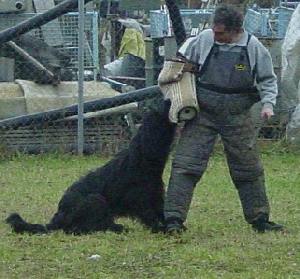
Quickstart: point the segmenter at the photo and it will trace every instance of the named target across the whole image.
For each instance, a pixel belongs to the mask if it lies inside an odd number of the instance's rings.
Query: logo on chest
[[[236,71],[245,71],[247,68],[247,66],[243,64],[235,64],[234,67]]]

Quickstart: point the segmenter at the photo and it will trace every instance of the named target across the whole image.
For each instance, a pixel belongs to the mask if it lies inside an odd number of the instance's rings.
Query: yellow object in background
[[[145,60],[145,43],[143,38],[143,34],[137,30],[133,28],[126,28],[123,36],[121,41],[119,53],[119,58],[124,56],[127,52],[135,56],[137,56]]]

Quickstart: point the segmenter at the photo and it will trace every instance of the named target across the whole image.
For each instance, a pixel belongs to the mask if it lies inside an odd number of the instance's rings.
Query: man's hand
[[[182,77],[183,75],[183,71],[185,64],[183,61],[176,61],[171,60],[163,62],[165,63],[158,77],[158,84],[161,89],[163,89],[163,86],[179,81]]]
[[[273,106],[270,104],[265,104],[262,109],[261,112],[261,118],[264,120],[269,120],[274,114],[273,110]]]

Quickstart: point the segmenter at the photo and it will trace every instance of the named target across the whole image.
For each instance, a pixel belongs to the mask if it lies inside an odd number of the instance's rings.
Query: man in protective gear
[[[199,109],[196,117],[186,122],[177,146],[166,196],[164,212],[165,216],[167,233],[180,232],[186,229],[184,225],[192,198],[194,188],[204,172],[218,135],[220,135],[224,148],[232,180],[238,192],[246,221],[258,232],[283,230],[283,226],[270,221],[269,218],[270,210],[265,188],[264,170],[258,152],[255,138],[256,134],[254,127],[251,121],[250,110],[251,106],[260,100],[262,104],[261,117],[268,120],[273,114],[273,110],[278,92],[277,87],[277,79],[274,73],[270,54],[255,36],[248,34],[243,28],[243,15],[232,7],[228,6],[218,6],[215,11],[212,29],[203,30],[198,36],[187,39],[178,52],[179,59],[197,66],[196,83],[196,93]],[[168,79],[162,71],[158,81],[160,86],[165,94],[165,84],[178,82],[180,75],[173,75]]]

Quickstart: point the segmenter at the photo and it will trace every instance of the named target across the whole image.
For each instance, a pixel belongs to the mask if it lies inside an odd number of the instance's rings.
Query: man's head
[[[215,41],[222,43],[230,43],[234,42],[237,38],[243,31],[243,15],[239,11],[232,7],[227,5],[223,5],[216,8],[213,21],[213,26],[212,28],[214,32]]]

